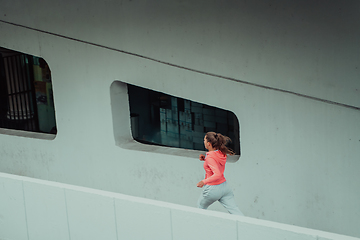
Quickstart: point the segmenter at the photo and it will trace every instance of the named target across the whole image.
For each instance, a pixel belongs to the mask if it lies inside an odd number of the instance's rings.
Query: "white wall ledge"
[[[35,132],[19,130],[10,129],[0,128],[0,134],[3,134],[13,136],[23,137],[28,138],[32,138],[46,140],[52,140],[56,138],[56,134],[52,134]]]
[[[96,239],[152,239],[246,239],[252,240],[261,239],[271,240],[286,239],[298,240],[302,239],[309,240],[360,240],[358,238],[310,229],[246,217],[232,215],[220,212],[211,211],[154,200],[130,196],[122,194],[36,179],[8,174],[0,173],[0,209],[0,213],[4,224],[0,225],[0,239],[12,239],[19,236],[23,239]],[[62,233],[58,235],[53,233],[58,231]],[[199,232],[199,228],[206,229]]]
[[[144,144],[140,143],[135,140],[130,140],[121,142],[117,142],[116,145],[120,147],[125,149],[132,150],[148,152],[178,156],[194,158],[198,158],[200,154],[204,154],[205,151],[186,149],[170,147],[165,147],[161,146]],[[240,157],[240,155],[236,155],[230,156],[229,154],[227,161],[228,162],[232,163],[237,161]]]

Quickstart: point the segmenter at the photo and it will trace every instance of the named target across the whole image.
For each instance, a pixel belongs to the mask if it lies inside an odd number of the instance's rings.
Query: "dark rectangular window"
[[[0,128],[4,128],[27,131],[49,133],[56,134],[56,130],[55,113],[51,80],[51,72],[48,65],[44,59],[3,48],[0,48]]]
[[[130,109],[131,127],[133,138],[137,141],[146,144],[150,144],[188,149],[200,150],[204,150],[203,139],[206,132],[212,131],[226,135],[232,139],[232,143],[228,146],[235,151],[237,155],[240,155],[239,128],[239,123],[235,114],[229,111],[204,104],[172,96],[164,93],[158,92],[128,84],[128,89]]]

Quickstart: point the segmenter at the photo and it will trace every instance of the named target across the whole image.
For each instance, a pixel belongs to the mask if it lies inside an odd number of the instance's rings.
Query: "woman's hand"
[[[205,155],[201,154],[199,156],[199,160],[202,161],[206,160],[205,159]]]
[[[197,187],[201,188],[205,185],[203,181],[199,181],[201,182],[197,183]]]

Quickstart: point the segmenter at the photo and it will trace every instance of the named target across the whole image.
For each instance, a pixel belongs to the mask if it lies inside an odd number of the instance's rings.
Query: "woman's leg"
[[[198,204],[197,202],[198,208],[204,209],[207,209],[210,205],[216,201],[221,197],[221,193],[218,190],[218,185],[205,185],[203,188],[203,190],[198,200]]]
[[[223,196],[219,199],[219,201],[227,210],[230,214],[239,215],[244,216],[244,215],[237,206],[234,197],[234,195],[231,189],[226,182],[223,183],[224,187],[224,192]]]

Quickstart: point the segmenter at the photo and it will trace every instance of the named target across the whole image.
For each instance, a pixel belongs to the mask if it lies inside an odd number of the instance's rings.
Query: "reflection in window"
[[[197,150],[204,150],[203,139],[206,132],[211,131],[218,132],[228,136],[232,139],[232,143],[228,146],[235,151],[237,155],[240,155],[239,133],[239,125],[237,117],[232,112],[203,104],[180,98],[132,85],[128,85],[128,90],[131,116],[131,126],[133,138],[141,143]]]
[[[4,128],[29,131],[34,132],[39,132],[56,134],[56,130],[55,113],[51,80],[51,73],[48,65],[44,59],[3,48],[0,47],[0,128]]]

